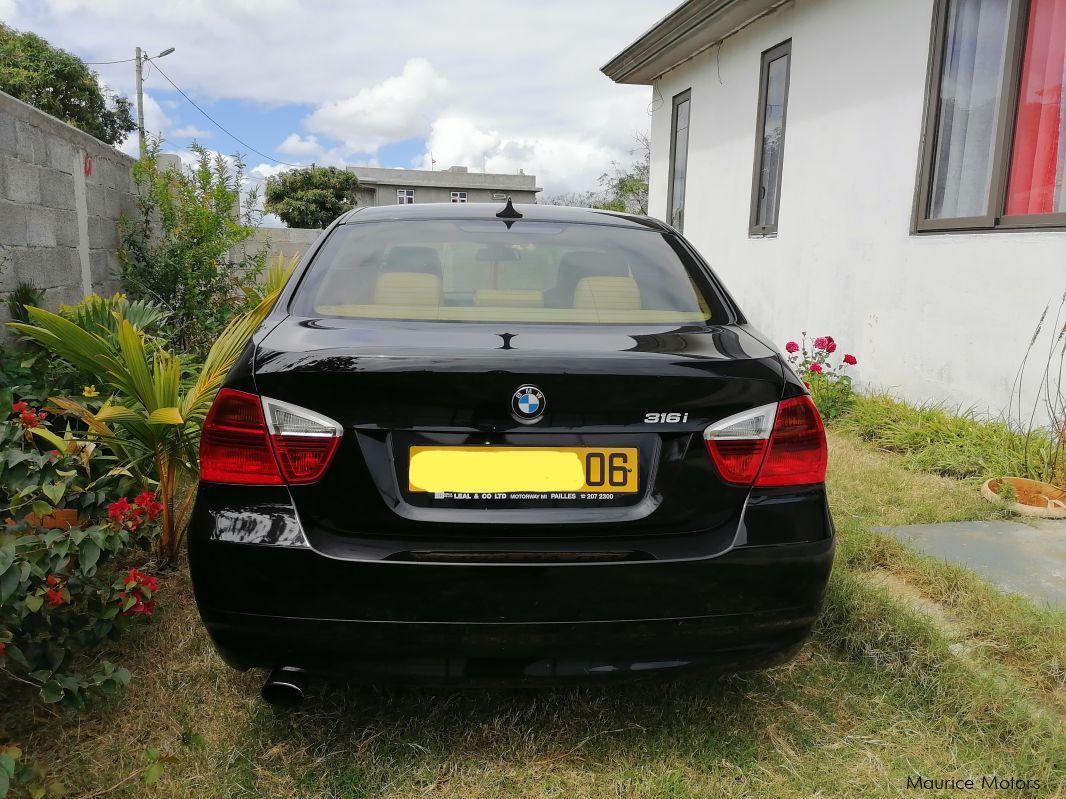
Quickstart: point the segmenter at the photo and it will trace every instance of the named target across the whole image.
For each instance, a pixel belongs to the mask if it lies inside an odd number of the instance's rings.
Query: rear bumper
[[[462,564],[350,561],[327,557],[313,550],[217,542],[195,535],[190,536],[190,558],[199,611],[220,654],[235,668],[290,666],[318,672],[364,675],[372,679],[454,678],[492,675],[533,678],[606,677],[699,665],[730,671],[764,667],[790,657],[807,636],[820,608],[833,557],[834,539],[760,547],[737,547],[715,558],[662,562],[567,564]]]

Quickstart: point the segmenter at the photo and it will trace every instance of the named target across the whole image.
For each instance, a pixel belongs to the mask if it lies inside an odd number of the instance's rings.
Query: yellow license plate
[[[638,489],[637,448],[548,447],[440,447],[414,446],[409,449],[409,490],[413,492],[454,493],[577,492],[635,493]]]

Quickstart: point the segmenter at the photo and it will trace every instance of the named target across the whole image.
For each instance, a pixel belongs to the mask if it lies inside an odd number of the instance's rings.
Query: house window
[[[397,189],[397,204],[413,204],[415,191],[411,189]]]
[[[791,40],[762,53],[759,100],[756,133],[756,147],[749,233],[756,236],[777,232],[782,173],[782,167],[790,66]]]
[[[939,0],[934,34],[930,101],[926,113],[925,143],[919,187],[917,230],[934,230],[1066,226],[1066,94],[1063,87],[1066,70],[1066,0]]]
[[[683,231],[685,194],[686,189],[689,123],[690,119],[690,89],[673,97],[670,163],[670,177],[668,203],[668,216],[670,223],[680,231]]]
[[[451,203],[467,203],[468,199],[468,195],[466,191],[451,191]]]

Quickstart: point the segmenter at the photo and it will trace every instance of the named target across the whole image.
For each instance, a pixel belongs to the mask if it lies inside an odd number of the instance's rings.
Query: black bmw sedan
[[[805,389],[770,342],[754,330],[701,256],[674,229],[649,219],[599,210],[508,204],[397,205],[357,209],[336,220],[305,255],[274,309],[228,377],[205,422],[201,443],[201,479],[188,541],[198,609],[221,656],[235,668],[272,668],[264,693],[269,700],[296,701],[303,674],[323,672],[370,680],[499,676],[518,679],[603,678],[702,666],[723,670],[758,668],[784,661],[798,651],[819,610],[834,554],[834,534],[824,487],[827,453],[823,424]]]

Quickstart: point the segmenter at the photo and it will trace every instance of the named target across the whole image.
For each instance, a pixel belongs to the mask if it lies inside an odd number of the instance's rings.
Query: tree
[[[335,167],[312,167],[294,169],[269,178],[266,183],[264,211],[278,215],[288,227],[323,228],[357,204],[356,192],[359,186],[359,181],[355,174]]]
[[[572,191],[551,195],[542,196],[537,199],[537,203],[542,205],[563,206],[590,208],[598,208],[605,199],[596,191]]]
[[[613,161],[610,170],[598,178],[599,190],[574,191],[540,197],[537,202],[546,205],[560,205],[593,208],[644,215],[648,214],[648,183],[650,168],[650,141],[647,134],[639,133],[635,136],[637,146],[629,153],[637,158],[626,168]]]
[[[18,32],[0,22],[0,90],[72,125],[108,144],[120,144],[136,126],[131,114],[131,101],[123,96],[107,96],[98,81],[97,76],[80,58],[52,46],[42,38],[30,32]]]
[[[647,134],[639,133],[634,137],[638,146],[629,152],[637,158],[627,169],[613,161],[611,171],[603,174],[599,180],[605,199],[598,207],[606,209],[644,215],[648,214],[648,187],[650,167],[650,140]]]

